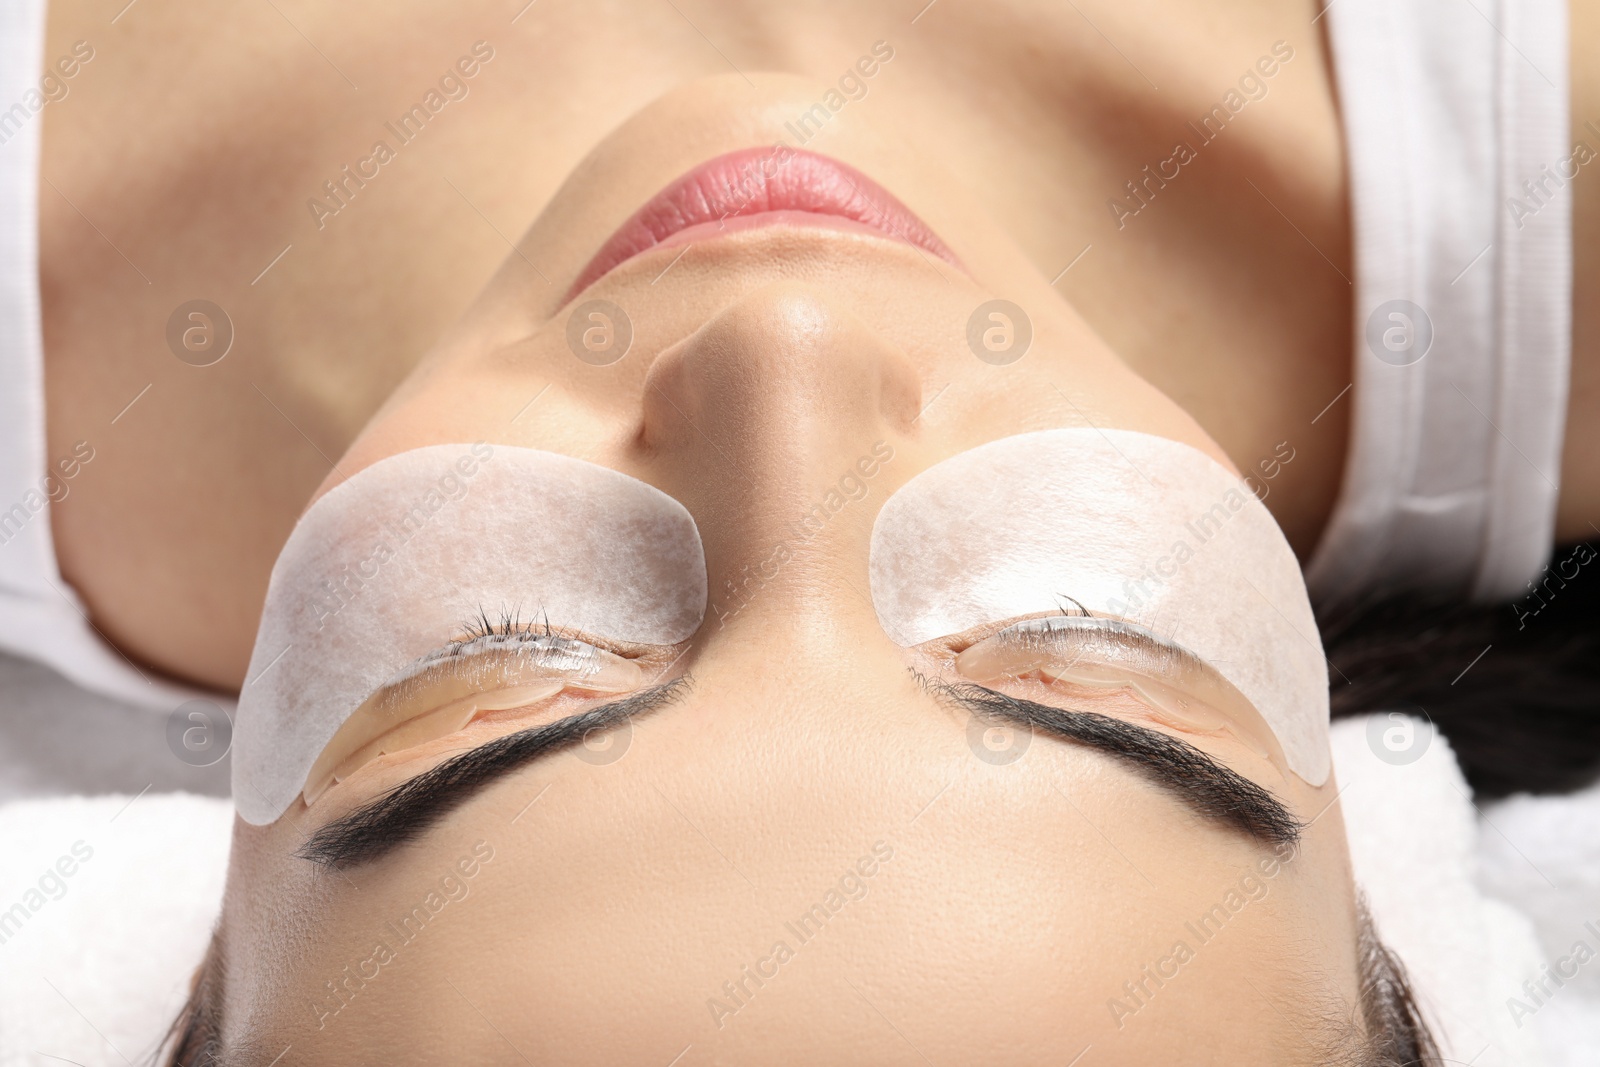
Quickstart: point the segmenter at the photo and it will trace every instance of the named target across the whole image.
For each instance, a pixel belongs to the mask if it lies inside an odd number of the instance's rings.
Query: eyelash
[[[564,635],[550,625],[547,614],[543,615],[542,623],[533,619],[522,622],[520,608],[507,609],[503,605],[498,614],[499,622],[492,621],[485,608],[480,604],[475,615],[468,618],[459,629],[466,637],[454,643],[464,644],[475,639],[497,636],[509,637],[528,636],[558,637]]]
[[[1094,631],[1104,634],[1123,647],[1153,658],[1165,669],[1199,670],[1205,667],[1193,653],[1179,645],[1164,640],[1142,626],[1106,616],[1095,616],[1086,612],[1082,615],[1063,615],[1070,618],[1088,620],[1095,624]],[[1024,633],[1012,638],[1026,643],[1036,641],[1042,644],[1051,641],[1049,634],[1032,634]],[[997,635],[1013,629],[1027,626],[1029,622],[1046,623],[1057,616],[1050,616],[1042,619],[1011,623],[996,631]],[[1092,640],[1091,633],[1079,634],[1079,640]]]
[[[1078,609],[1078,617],[1093,617],[1092,613],[1077,599],[1065,594],[1057,594],[1058,604],[1061,615],[1069,617],[1074,617],[1072,613],[1068,611],[1062,601],[1069,602]]]
[[[929,647],[940,647],[946,652],[957,655],[974,645],[981,643],[1026,620],[1018,619],[1011,619],[974,628],[967,636],[949,635],[929,642]],[[1073,598],[1058,595],[1058,600],[1059,615],[1047,615],[1040,618],[1073,617],[1093,617],[1089,611]],[[1081,614],[1076,615],[1059,602],[1064,599],[1077,606]]]
[[[458,635],[406,667],[384,683],[384,688],[391,687],[411,676],[446,661],[494,649],[518,648],[531,654],[568,659],[577,662],[610,650],[551,625],[547,619],[522,621],[519,609],[501,609],[496,622],[481,605],[476,615],[467,619],[457,631]]]

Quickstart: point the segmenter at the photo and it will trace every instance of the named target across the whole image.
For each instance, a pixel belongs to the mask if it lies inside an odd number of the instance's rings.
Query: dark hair
[[[1379,938],[1363,898],[1358,897],[1357,951],[1360,989],[1359,1001],[1364,1031],[1347,1060],[1349,1067],[1443,1067],[1443,1058],[1415,1000],[1404,966]]]
[[[222,1025],[224,975],[223,929],[219,919],[204,957],[191,982],[190,994],[157,1050],[154,1062],[165,1067],[219,1067],[223,1066]]]
[[[1527,595],[1509,604],[1471,605],[1416,598],[1391,598],[1319,618],[1329,662],[1332,706],[1334,717],[1393,710],[1421,710],[1450,742],[1472,790],[1481,798],[1497,798],[1519,792],[1548,793],[1577,790],[1600,778],[1600,567],[1586,566],[1597,558],[1596,548],[1586,542],[1559,547],[1539,579],[1529,583]]]

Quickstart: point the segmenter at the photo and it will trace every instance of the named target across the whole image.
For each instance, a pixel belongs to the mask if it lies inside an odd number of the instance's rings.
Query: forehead
[[[565,756],[494,786],[415,848],[346,880],[325,872],[301,889],[296,930],[261,922],[232,972],[256,971],[249,982],[258,1028],[306,1050],[403,1056],[416,1048],[409,1021],[426,1019],[433,1038],[482,1057],[511,1056],[484,1017],[515,1040],[525,1056],[599,1063],[653,1052],[652,1038],[683,1033],[663,1063],[689,1043],[746,1062],[792,1062],[773,1050],[880,1050],[879,1062],[899,1062],[851,984],[903,1026],[916,1026],[932,1047],[978,1050],[1010,1038],[997,1020],[1012,1019],[1027,1049],[1059,1055],[1071,1039],[1102,1029],[1130,1050],[1174,1028],[1226,1019],[1259,1031],[1265,1003],[1235,998],[1220,1014],[1209,1003],[1236,970],[1282,986],[1276,970],[1318,925],[1311,855],[1262,874],[1256,847],[1203,827],[1162,794],[1082,750],[1038,739],[1016,763],[999,765],[974,758],[965,729],[914,690],[875,709],[818,709],[808,724],[781,723],[755,712],[734,718],[724,697],[704,690],[673,711],[638,723],[624,757],[606,765]],[[1149,965],[1187,972],[1122,1027],[1107,1004]],[[1221,930],[1203,949],[1185,923]],[[281,881],[274,913],[296,894]],[[1172,958],[1179,941],[1195,953],[1193,961]]]

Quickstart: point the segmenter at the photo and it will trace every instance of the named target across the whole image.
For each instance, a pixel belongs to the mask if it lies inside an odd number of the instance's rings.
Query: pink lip
[[[804,150],[778,152],[768,148],[751,148],[728,153],[703,163],[671,182],[621,225],[581,272],[567,295],[568,300],[621,263],[693,227],[697,234],[768,225],[819,225],[850,229],[864,228],[917,246],[959,267],[961,262],[919,217],[885,189],[850,165]],[[741,221],[736,227],[726,223],[735,218]]]

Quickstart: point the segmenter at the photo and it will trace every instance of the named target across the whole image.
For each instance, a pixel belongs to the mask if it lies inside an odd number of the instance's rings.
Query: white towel
[[[0,1064],[58,1067],[64,1059],[89,1067],[125,1067],[145,1064],[183,1001],[219,910],[232,818],[231,802],[181,794],[21,800],[0,807],[0,968]]]
[[[1477,1067],[1536,1067],[1549,1061],[1542,1055],[1537,1027],[1516,1028],[1499,999],[1500,990],[1536,973],[1541,959],[1530,919],[1507,904],[1484,894],[1475,880],[1479,829],[1470,795],[1449,745],[1425,723],[1412,721],[1412,745],[1428,744],[1417,761],[1398,766],[1379,758],[1367,717],[1337,722],[1332,732],[1335,763],[1356,882],[1366,893],[1379,936],[1405,963],[1415,990],[1448,1059]],[[1379,715],[1379,734],[1392,723]]]
[[[1504,990],[1500,1010],[1510,1015],[1509,998],[1535,1006],[1535,1016],[1516,1011],[1526,1027],[1536,1027],[1543,1035],[1549,1063],[1557,1067],[1594,1067],[1600,1063],[1600,790],[1600,785],[1569,797],[1516,797],[1487,809],[1480,847],[1481,882],[1489,893],[1518,907],[1534,921],[1544,962],[1553,964],[1572,958],[1565,968],[1579,973],[1559,987],[1547,980],[1553,995],[1538,1004],[1521,988]],[[1596,955],[1580,967],[1576,965],[1574,945],[1580,942]]]

